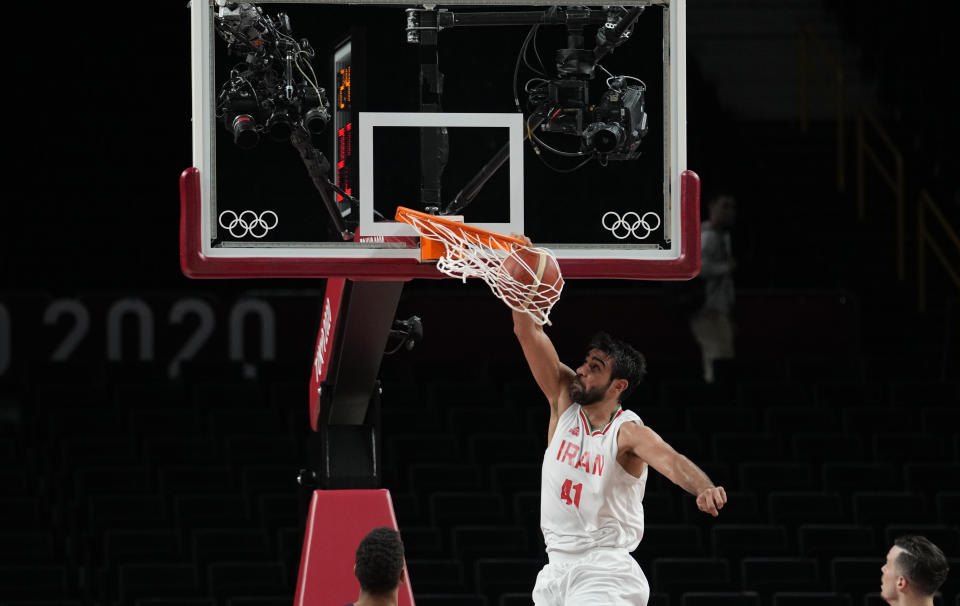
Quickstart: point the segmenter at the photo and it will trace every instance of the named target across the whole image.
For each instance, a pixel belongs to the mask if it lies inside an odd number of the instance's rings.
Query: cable
[[[515,106],[518,112],[522,113],[522,109],[520,105],[517,87],[519,73],[520,63],[525,53],[525,50],[529,41],[533,35],[537,27],[535,24],[528,33],[523,43],[522,44],[515,63],[512,84],[514,96]]]
[[[593,154],[586,158],[584,161],[573,167],[568,169],[561,169],[553,166],[547,161],[545,157],[538,153],[537,156],[546,167],[555,172],[562,173],[571,173],[576,171],[583,167],[593,159]]]
[[[558,155],[566,157],[582,157],[588,154],[584,152],[570,152],[556,149],[543,142],[533,131],[530,127],[530,119],[528,116],[526,122],[528,137],[537,143],[539,147]]]

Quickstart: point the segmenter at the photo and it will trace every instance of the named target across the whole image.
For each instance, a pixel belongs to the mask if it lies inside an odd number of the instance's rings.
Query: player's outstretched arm
[[[723,486],[715,486],[706,474],[685,456],[677,452],[654,431],[648,427],[626,422],[620,429],[618,436],[618,447],[620,452],[629,451],[682,488],[697,497],[698,508],[702,511],[716,517],[727,500]]]
[[[550,403],[552,415],[559,416],[569,405],[569,398],[565,397],[570,380],[574,377],[575,372],[561,362],[553,344],[541,326],[537,324],[529,314],[513,310],[514,331],[521,345],[525,358],[538,385]]]

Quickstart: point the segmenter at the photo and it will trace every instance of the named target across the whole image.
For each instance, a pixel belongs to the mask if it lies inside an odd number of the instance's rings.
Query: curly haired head
[[[387,595],[399,586],[404,564],[404,550],[400,535],[396,530],[388,527],[373,528],[361,542],[357,548],[355,573],[362,590],[371,595]]]

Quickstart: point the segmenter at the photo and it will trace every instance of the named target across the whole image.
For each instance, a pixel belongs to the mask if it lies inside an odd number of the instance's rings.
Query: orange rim
[[[400,206],[396,209],[395,220],[413,225],[407,217],[412,217],[428,223],[434,223],[472,235],[481,241],[488,240],[499,244],[502,249],[509,252],[513,249],[512,245],[527,246],[527,243],[523,240],[488,230],[471,226],[463,223]]]

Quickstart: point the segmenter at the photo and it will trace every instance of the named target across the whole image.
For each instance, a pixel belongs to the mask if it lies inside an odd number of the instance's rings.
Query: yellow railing
[[[832,80],[836,114],[836,155],[837,161],[836,184],[838,191],[844,191],[846,176],[845,125],[845,75],[842,63],[839,59],[811,29],[805,27],[800,33],[800,111],[802,132],[807,132],[809,121],[809,83],[813,66],[811,49],[815,49],[820,59],[827,67],[826,73],[833,77],[828,82]],[[818,70],[813,73],[823,73]]]
[[[960,259],[960,238],[926,190],[922,190],[918,196],[917,213],[917,261],[918,291],[917,302],[919,311],[926,311],[926,250],[929,248],[960,291],[960,274],[955,263],[951,263],[944,249],[928,228],[927,216],[932,217],[952,244],[956,253],[955,258]]]
[[[896,259],[898,280],[903,280],[906,274],[905,217],[905,184],[903,155],[884,128],[867,108],[861,107],[856,117],[857,126],[856,159],[856,201],[858,218],[864,220],[866,213],[866,182],[865,159],[869,161],[889,188],[895,199],[896,227]],[[809,87],[813,65],[811,49],[816,49],[822,63],[826,63],[827,73],[831,74],[836,107],[836,141],[837,163],[836,179],[838,191],[843,191],[845,187],[846,160],[845,137],[845,77],[842,62],[810,28],[804,28],[800,33],[800,111],[801,127],[804,132],[808,131],[809,115]],[[920,191],[917,205],[917,266],[918,310],[926,310],[927,250],[931,250],[956,286],[960,289],[960,261],[951,262],[945,249],[949,250],[951,242],[960,260],[960,238],[927,192]],[[892,159],[892,167],[881,159],[877,149],[871,144],[872,140],[879,140]],[[930,216],[940,228],[939,237],[927,227]]]
[[[896,224],[897,276],[899,280],[905,279],[904,206],[904,179],[903,156],[890,137],[870,111],[864,107],[857,116],[857,140],[856,149],[857,183],[857,210],[859,219],[863,220],[865,216],[865,175],[864,158],[869,159],[893,194],[895,199]],[[864,127],[865,123],[871,128],[872,132],[882,143],[893,159],[892,169],[885,165],[875,148],[868,142]]]

